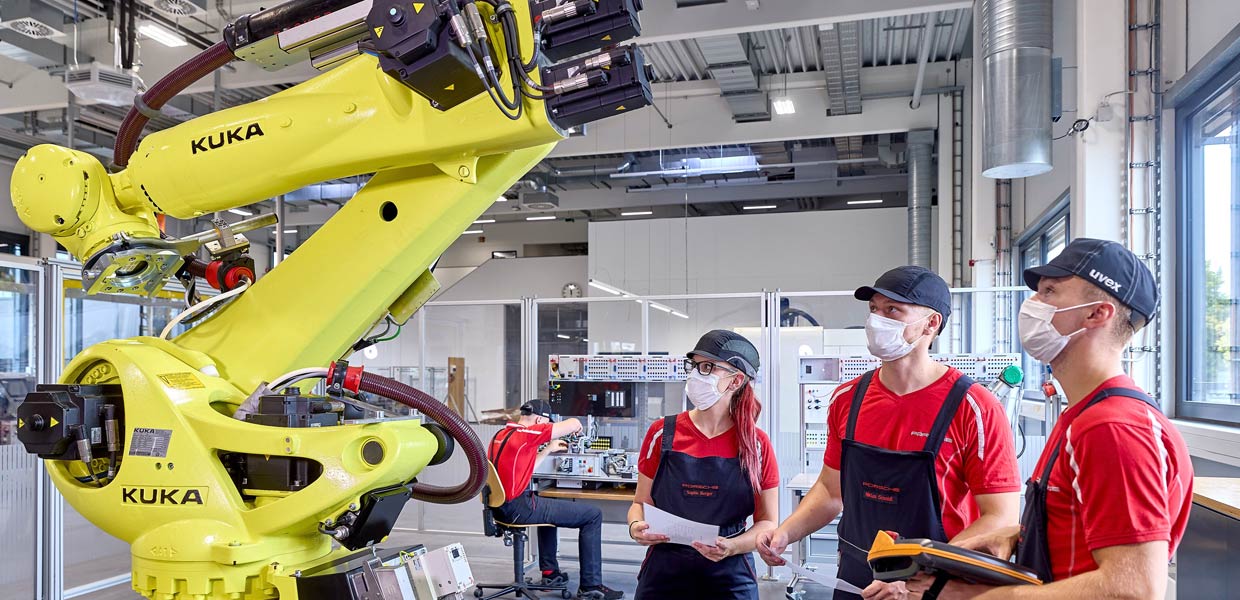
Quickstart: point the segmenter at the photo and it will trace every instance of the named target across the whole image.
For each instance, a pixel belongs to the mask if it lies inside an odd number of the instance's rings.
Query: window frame
[[[1240,424],[1240,404],[1225,404],[1192,401],[1193,384],[1193,343],[1197,334],[1193,319],[1201,317],[1192,312],[1194,291],[1204,294],[1204,283],[1197,280],[1196,261],[1204,252],[1202,235],[1194,235],[1195,227],[1204,220],[1204,199],[1194,197],[1194,190],[1204,167],[1194,157],[1192,122],[1199,112],[1232,87],[1240,84],[1240,56],[1229,62],[1212,75],[1195,91],[1178,100],[1175,106],[1176,207],[1174,228],[1176,237],[1175,314],[1175,322],[1191,324],[1177,328],[1174,335],[1175,379],[1174,385],[1176,418],[1235,426]],[[1236,183],[1239,172],[1233,172],[1233,195],[1237,193]],[[1233,248],[1238,240],[1232,239]]]

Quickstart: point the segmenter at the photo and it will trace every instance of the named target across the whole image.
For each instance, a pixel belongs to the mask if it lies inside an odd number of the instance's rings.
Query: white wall
[[[1185,37],[1179,38],[1184,45],[1187,64],[1191,68],[1229,32],[1240,23],[1240,3],[1235,0],[1183,0],[1186,5],[1187,28]]]
[[[474,228],[483,230],[484,234],[463,236],[446,250],[440,261],[440,266],[447,267],[478,266],[490,259],[493,251],[516,250],[519,256],[523,256],[523,245],[534,243],[581,243],[587,241],[587,224],[583,219],[573,222],[559,221],[529,222],[524,221],[479,225]]]
[[[588,261],[586,256],[565,256],[510,259],[490,259],[451,286],[444,289],[435,299],[447,301],[517,299],[525,297],[559,298],[565,283],[575,283],[584,288],[586,283]]]
[[[760,291],[764,289],[790,291],[851,289],[872,281],[884,270],[907,263],[907,214],[904,208],[877,209],[605,222],[590,223],[589,231],[589,276],[638,294],[691,294]]]
[[[14,165],[6,161],[0,160],[0,184],[0,206],[0,231],[24,235],[30,233],[25,225],[20,221],[12,204],[9,183],[11,179]]]

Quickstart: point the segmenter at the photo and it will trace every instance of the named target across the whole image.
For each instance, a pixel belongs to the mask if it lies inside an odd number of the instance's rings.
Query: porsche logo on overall
[[[201,487],[176,488],[170,487],[136,486],[122,487],[122,504],[145,505],[204,505],[207,494],[207,488]]]
[[[191,150],[194,155],[223,147],[231,144],[243,142],[255,137],[260,137],[265,134],[256,121],[248,125],[239,126],[233,129],[222,131],[202,137],[196,140],[191,141]]]

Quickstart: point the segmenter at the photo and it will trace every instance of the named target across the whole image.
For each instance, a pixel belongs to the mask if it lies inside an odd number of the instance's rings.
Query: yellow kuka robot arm
[[[13,171],[12,198],[19,215],[30,228],[52,235],[84,263],[83,281],[90,292],[154,294],[171,277],[193,278],[194,253],[211,235],[172,239],[162,234],[157,214],[187,219],[273,197],[316,182],[374,172],[370,181],[315,234],[262,279],[243,269],[241,279],[213,285],[230,291],[174,341],[149,336],[99,343],[73,358],[57,385],[42,385],[18,407],[20,441],[46,461],[49,474],[68,502],[92,523],[132,545],[134,591],[152,599],[413,599],[390,582],[415,571],[407,559],[419,549],[363,550],[386,539],[406,499],[458,503],[476,495],[487,474],[482,444],[466,423],[428,395],[340,362],[375,324],[390,318],[403,324],[438,287],[428,269],[468,225],[551,150],[565,128],[649,104],[648,76],[636,47],[602,48],[638,34],[639,0],[445,0],[441,2],[295,0],[234,21],[221,42],[141,95],[118,137],[115,173],[90,154],[50,145],[32,148]],[[135,141],[147,116],[187,84],[236,57],[273,69],[307,58],[335,68],[263,100],[207,115]],[[437,488],[413,480],[425,466],[446,461],[455,444],[465,455],[470,475],[459,487]],[[369,419],[359,393],[416,407],[425,418]],[[222,225],[211,252],[246,246]],[[298,387],[326,378],[328,396],[311,396]]]

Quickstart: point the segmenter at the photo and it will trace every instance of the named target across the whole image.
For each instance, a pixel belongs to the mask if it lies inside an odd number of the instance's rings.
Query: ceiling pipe
[[[935,170],[933,155],[934,130],[919,130],[909,132],[907,148],[908,164],[908,214],[909,264],[927,268],[931,268],[932,204]]]
[[[924,27],[922,31],[920,48],[918,56],[918,65],[915,83],[910,104],[910,108],[915,110],[920,108],[923,89],[930,52],[938,19],[938,12],[926,14]]]

